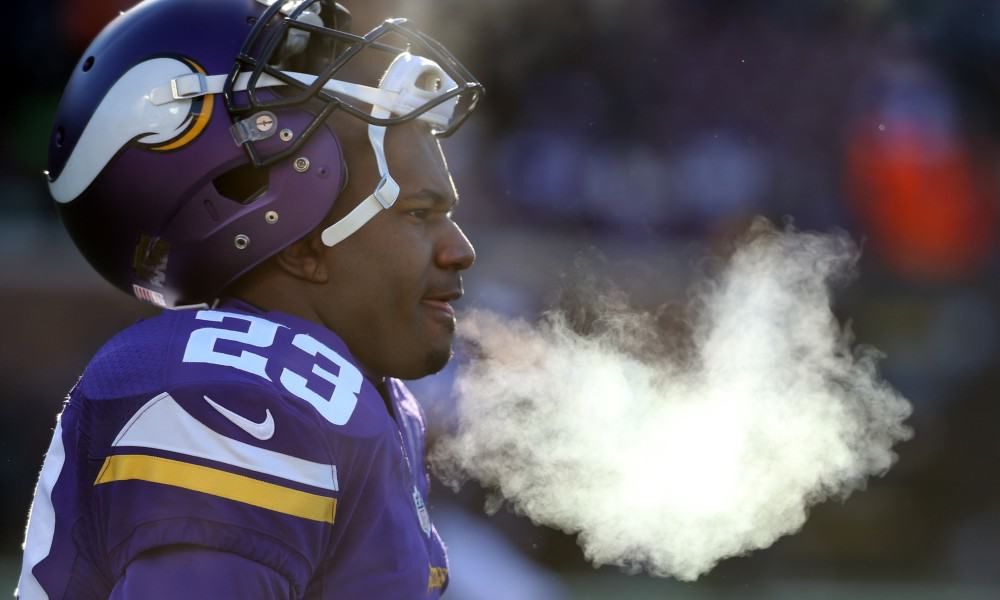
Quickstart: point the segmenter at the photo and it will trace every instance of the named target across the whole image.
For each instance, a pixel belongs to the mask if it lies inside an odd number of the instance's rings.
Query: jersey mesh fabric
[[[88,366],[81,382],[82,390],[87,397],[94,400],[114,397],[135,396],[158,393],[162,384],[166,368],[174,315],[167,313],[159,318],[142,321],[112,338],[100,349]]]

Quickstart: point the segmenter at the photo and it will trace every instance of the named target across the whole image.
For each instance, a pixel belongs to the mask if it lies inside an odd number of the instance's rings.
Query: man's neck
[[[278,277],[248,277],[227,289],[224,296],[249,304],[261,310],[279,312],[320,325],[331,331],[347,343],[331,324],[326,321],[312,300],[313,296],[302,282],[288,278],[284,281],[277,281]],[[385,381],[386,377],[376,372],[364,364],[355,356],[356,366],[361,369],[365,377],[377,385]]]

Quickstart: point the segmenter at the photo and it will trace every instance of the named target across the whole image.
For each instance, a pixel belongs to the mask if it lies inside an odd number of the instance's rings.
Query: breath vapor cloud
[[[537,323],[507,319],[488,312],[473,312],[462,319],[458,334],[477,349],[477,355],[461,368],[456,384],[457,420],[455,431],[438,441],[431,453],[432,467],[441,478],[456,487],[472,477],[496,494],[488,509],[495,510],[504,502],[537,522],[575,534],[589,561],[693,581],[723,558],[766,547],[803,526],[809,506],[831,497],[842,498],[864,486],[868,476],[884,474],[896,459],[891,446],[911,435],[904,423],[911,405],[877,375],[875,349],[856,345],[831,312],[831,286],[851,277],[859,251],[847,236],[781,231],[758,221],[722,272],[697,287],[686,313],[690,336],[665,346],[657,343],[655,316],[630,310],[620,303],[605,302],[584,332],[563,312],[551,311]]]

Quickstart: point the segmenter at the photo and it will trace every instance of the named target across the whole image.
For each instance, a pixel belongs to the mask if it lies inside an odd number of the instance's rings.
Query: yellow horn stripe
[[[151,148],[156,151],[168,151],[180,148],[188,144],[201,134],[207,125],[210,119],[214,103],[214,97],[211,95],[202,96],[203,100],[202,108],[191,127],[178,139],[165,145]]]
[[[145,455],[116,455],[107,457],[95,482],[94,486],[118,481],[137,480],[177,487],[207,494],[315,521],[334,523],[336,508],[336,499],[305,492],[217,469],[170,459]]]

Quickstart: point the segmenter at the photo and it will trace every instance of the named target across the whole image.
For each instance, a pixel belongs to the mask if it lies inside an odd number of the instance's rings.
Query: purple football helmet
[[[337,109],[365,121],[381,175],[379,187],[344,219],[322,231],[323,242],[332,247],[396,200],[399,189],[393,180],[382,148],[386,127],[417,119],[428,122],[436,135],[447,136],[458,127],[480,98],[483,87],[437,41],[409,28],[403,19],[391,19],[362,36],[349,33],[349,12],[331,0],[147,0],[117,17],[100,33],[76,66],[59,105],[49,148],[48,183],[65,226],[81,252],[103,277],[129,294],[167,308],[210,302],[239,276],[320,225],[348,178],[340,145],[327,119]],[[344,67],[364,54],[378,56],[388,65],[374,86],[346,78]]]

